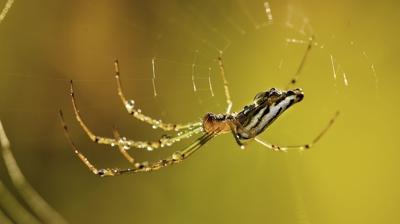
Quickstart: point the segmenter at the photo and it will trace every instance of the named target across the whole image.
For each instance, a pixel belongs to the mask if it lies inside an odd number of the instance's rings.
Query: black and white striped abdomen
[[[295,96],[287,97],[279,102],[272,105],[258,105],[260,106],[252,105],[246,107],[243,111],[238,114],[238,120],[241,126],[237,130],[238,137],[241,139],[249,139],[253,138],[262,132],[281,114],[292,105],[295,101]]]

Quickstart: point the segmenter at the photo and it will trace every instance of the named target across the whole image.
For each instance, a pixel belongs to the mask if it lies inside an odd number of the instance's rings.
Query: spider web
[[[218,69],[215,65],[215,57],[220,51],[228,53],[232,45],[235,45],[234,39],[238,36],[265,35],[256,33],[260,30],[272,30],[269,34],[276,32],[278,37],[285,31],[284,38],[285,44],[281,49],[289,55],[293,49],[300,50],[294,45],[301,45],[304,49],[309,42],[308,38],[312,35],[317,35],[314,48],[322,51],[331,67],[330,71],[333,81],[327,83],[333,86],[342,85],[347,86],[351,85],[351,74],[347,73],[345,66],[328,45],[323,43],[324,40],[318,37],[318,33],[314,32],[313,28],[308,18],[292,5],[288,4],[283,7],[275,2],[261,2],[250,6],[243,1],[228,4],[230,10],[237,10],[242,16],[238,19],[233,18],[225,8],[214,5],[218,9],[216,15],[217,19],[205,18],[207,8],[201,5],[196,5],[191,3],[179,5],[180,15],[174,16],[165,15],[163,19],[168,20],[158,27],[154,27],[155,33],[150,35],[153,47],[147,52],[148,56],[128,57],[128,61],[143,68],[140,75],[129,68],[126,80],[140,82],[152,88],[142,88],[153,93],[141,94],[145,103],[157,100],[157,93],[162,97],[160,88],[172,79],[181,83],[182,93],[187,92],[187,86],[191,85],[192,92],[197,95],[198,104],[203,108],[203,104],[212,101],[211,105],[215,104],[221,109],[222,105],[214,99],[216,94],[217,85],[220,78]],[[378,76],[374,65],[371,61],[366,51],[358,46],[356,41],[351,40],[344,43],[361,53],[366,65],[375,83],[376,95],[378,91]],[[2,76],[11,76],[16,78],[42,80],[46,82],[52,82],[56,81],[65,82],[70,79],[62,76],[54,76],[38,77],[34,75],[13,72],[4,74]],[[177,53],[171,51],[169,44],[178,34],[172,32],[176,30],[190,40],[192,47],[183,49],[176,49]],[[116,22],[121,23],[123,28],[133,29],[141,31],[149,29],[136,24],[129,20],[117,18]],[[288,67],[292,68],[296,67],[295,62],[288,63],[285,58],[288,55],[282,55],[279,60],[279,65],[273,64],[278,72]],[[109,82],[109,78],[100,79],[92,78],[72,78],[77,82],[87,83],[94,82]],[[282,43],[282,38],[279,40],[267,43]],[[6,13],[9,7],[4,7],[2,14]],[[178,26],[171,30],[170,26]],[[211,39],[209,34],[214,35]],[[282,72],[291,73],[287,70]],[[332,35],[331,39],[336,38]]]
[[[271,87],[284,87],[293,75],[309,42],[310,36],[315,36],[313,48],[300,79],[300,86],[310,93],[310,99],[299,112],[281,123],[283,127],[292,127],[292,123],[305,117],[311,112],[320,109],[322,115],[312,124],[316,131],[335,109],[346,111],[350,89],[358,85],[373,86],[375,98],[379,98],[379,77],[372,59],[367,51],[355,40],[321,32],[313,26],[313,20],[307,17],[301,6],[288,3],[282,4],[278,1],[258,1],[251,3],[240,1],[209,3],[211,4],[178,2],[167,8],[165,3],[158,6],[142,3],[149,14],[138,19],[122,9],[99,23],[108,29],[92,32],[103,42],[113,44],[92,54],[86,53],[81,49],[87,44],[93,48],[85,38],[80,36],[87,27],[77,25],[79,33],[69,37],[76,55],[66,50],[68,57],[49,51],[62,59],[71,62],[71,67],[51,64],[55,67],[55,72],[46,70],[47,75],[37,75],[43,70],[37,69],[33,71],[22,69],[8,68],[0,77],[13,86],[34,86],[34,90],[28,89],[30,93],[47,86],[56,85],[51,91],[55,97],[45,97],[49,92],[34,95],[33,99],[40,101],[39,107],[28,103],[25,99],[16,97],[16,103],[12,103],[3,97],[0,111],[3,118],[11,117],[9,123],[18,124],[24,110],[28,107],[34,115],[54,115],[59,108],[70,108],[68,93],[68,80],[73,79],[77,84],[80,107],[94,128],[102,134],[110,135],[110,129],[116,124],[125,134],[132,130],[131,124],[125,125],[127,117],[123,112],[112,109],[121,107],[115,97],[112,73],[112,59],[116,56],[120,59],[124,85],[130,95],[147,112],[153,116],[178,122],[199,119],[206,112],[224,112],[226,108],[222,82],[216,61],[218,54],[223,53],[235,111],[240,110],[242,106],[249,102],[256,93]],[[295,176],[291,180],[297,222],[310,223],[301,190],[297,190],[298,181],[296,171],[290,166],[287,171]],[[31,135],[32,128],[20,134],[27,139],[39,139],[37,146],[47,144],[47,136],[43,130],[36,136]],[[271,132],[276,132],[293,140],[295,133],[302,127],[293,127],[295,132],[273,126]],[[151,129],[142,133],[134,133],[133,137],[140,139],[158,138],[160,132],[151,133]],[[78,14],[75,22],[87,19],[86,24],[92,25],[93,18],[82,16],[88,10],[83,6],[82,14]],[[99,163],[109,165],[110,159],[95,158],[99,152],[88,152],[88,155]],[[349,49],[346,53],[352,55],[353,62],[349,63],[336,45]],[[32,122],[31,126],[43,126],[59,128],[55,118],[52,123],[44,125]],[[169,154],[170,152],[155,152],[148,156],[152,158]],[[110,40],[100,36],[108,32],[114,33],[116,37]],[[318,108],[320,100],[334,102],[323,108]],[[279,139],[276,134],[269,137],[287,144],[287,139]],[[9,8],[4,8],[0,16],[0,24]],[[355,74],[363,70],[363,83]],[[84,139],[83,134],[75,134],[75,139]],[[164,7],[169,9],[161,15],[157,15]],[[52,144],[48,148],[56,148],[60,144]],[[71,128],[77,132],[80,128],[76,125]],[[9,95],[14,91],[6,90],[4,95]],[[11,113],[16,113],[20,115],[12,119]],[[137,158],[148,157],[139,153]],[[79,60],[69,59],[78,55]],[[73,26],[71,33],[78,31]],[[120,164],[120,160],[115,159],[115,164]],[[99,64],[98,68],[88,65]],[[109,61],[109,66],[101,65]],[[138,125],[134,129],[146,127]],[[142,49],[136,46],[143,43]],[[43,102],[44,97],[49,103]],[[67,150],[66,155],[71,156]],[[56,165],[50,163],[49,167]],[[318,70],[318,74],[312,70]],[[109,151],[103,151],[108,155]]]

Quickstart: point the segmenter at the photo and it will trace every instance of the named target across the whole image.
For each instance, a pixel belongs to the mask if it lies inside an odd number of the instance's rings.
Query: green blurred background
[[[399,129],[398,82],[399,39],[398,24],[400,18],[398,1],[270,1],[274,24],[268,25],[263,1],[76,1],[31,1],[17,0],[0,26],[0,116],[10,139],[16,158],[31,184],[71,223],[350,223],[399,223],[400,194],[399,149],[395,141]],[[225,107],[222,84],[215,59],[219,49],[224,49],[224,60],[234,102],[234,110],[239,110],[260,91],[273,87],[283,88],[295,72],[307,44],[287,44],[287,37],[306,41],[311,34],[315,34],[317,46],[311,51],[298,85],[304,89],[305,100],[288,111],[263,134],[262,138],[276,144],[286,145],[306,143],[312,140],[338,108],[342,113],[337,122],[324,138],[311,151],[282,153],[272,152],[253,142],[244,150],[239,150],[231,135],[219,136],[184,163],[152,173],[129,175],[103,179],[89,173],[72,152],[64,137],[57,115],[59,108],[63,109],[74,140],[91,161],[100,167],[129,167],[128,163],[114,150],[90,142],[74,118],[68,93],[70,79],[75,80],[78,101],[82,115],[90,127],[99,135],[112,136],[112,129],[115,125],[123,135],[133,139],[154,140],[164,134],[128,116],[117,96],[112,64],[115,57],[119,59],[126,92],[146,114],[172,122],[198,121],[206,112],[223,112]],[[152,152],[131,150],[138,159],[153,160],[165,157],[191,141],[185,141],[171,148]],[[158,96],[153,96],[151,58],[156,57],[156,84]],[[215,97],[211,97],[207,81],[208,67],[212,68],[212,80]],[[11,190],[12,186],[2,162],[0,176]],[[196,65],[195,77],[199,91],[194,92],[191,78],[193,61]],[[332,78],[331,54],[338,70],[337,81]],[[342,72],[347,75],[349,86],[343,85]]]

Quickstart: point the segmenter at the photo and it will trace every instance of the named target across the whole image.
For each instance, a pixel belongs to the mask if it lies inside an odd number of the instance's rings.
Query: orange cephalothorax
[[[220,134],[231,132],[231,126],[233,125],[234,119],[235,121],[234,116],[230,115],[222,114],[218,114],[208,113],[204,116],[202,124],[204,132],[209,133],[216,132]]]

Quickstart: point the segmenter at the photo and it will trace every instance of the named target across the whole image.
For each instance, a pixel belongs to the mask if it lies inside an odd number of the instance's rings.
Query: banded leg
[[[311,36],[310,39],[309,43],[299,66],[296,72],[290,82],[287,84],[286,89],[288,89],[291,87],[289,86],[294,86],[296,84],[299,77],[303,68],[309,53],[312,47],[312,45],[314,40],[314,36]]]
[[[166,146],[170,146],[175,143],[183,139],[189,138],[193,135],[200,133],[202,130],[201,126],[191,130],[183,131],[180,135],[172,137],[166,135],[162,136],[159,140],[153,141],[140,141],[128,140],[125,138],[121,138],[121,142],[120,142],[113,138],[109,138],[96,135],[90,129],[83,120],[80,114],[76,101],[74,89],[72,80],[71,79],[70,91],[72,103],[76,119],[82,128],[91,140],[96,143],[100,144],[104,144],[113,146],[117,145],[122,144],[126,147],[131,148],[131,147],[138,148],[145,148],[151,150],[162,147]]]
[[[338,110],[333,117],[329,122],[325,128],[317,135],[311,143],[302,145],[294,146],[280,146],[268,143],[258,138],[255,138],[255,141],[266,147],[275,151],[286,151],[290,149],[304,150],[310,148],[318,142],[326,133],[333,124],[340,113]]]
[[[135,109],[134,106],[134,101],[132,100],[127,100],[123,92],[122,84],[120,78],[119,65],[118,60],[115,60],[114,64],[115,72],[115,76],[117,84],[117,91],[120,98],[125,107],[129,114],[130,114],[137,119],[146,123],[150,124],[154,128],[159,128],[165,131],[178,131],[186,129],[191,129],[196,128],[201,126],[202,124],[201,122],[197,122],[184,124],[179,124],[165,123],[160,120],[157,120],[143,114],[140,109]]]
[[[127,151],[129,149],[124,142],[119,133],[115,128],[113,131],[113,132],[115,140],[118,142],[118,147],[120,152],[129,163],[134,164],[135,160],[132,156],[131,157]]]
[[[68,131],[68,127],[65,122],[61,113],[60,112],[60,117],[64,132],[65,135],[73,150],[76,155],[85,165],[92,173],[101,177],[110,176],[115,176],[123,174],[135,173],[140,172],[148,172],[157,170],[171,165],[180,163],[191,155],[207,142],[213,138],[217,133],[208,133],[203,135],[190,145],[180,151],[177,151],[170,156],[165,159],[160,160],[149,164],[148,162],[134,163],[134,166],[131,168],[122,169],[118,168],[108,168],[98,169],[80,152],[78,148],[72,140],[70,136]]]
[[[224,66],[223,62],[222,57],[223,52],[221,51],[220,50],[220,54],[218,58],[218,62],[220,70],[220,73],[223,81],[225,94],[227,106],[226,114],[230,114],[232,107],[233,103],[231,99],[228,83],[227,79],[226,79]]]

